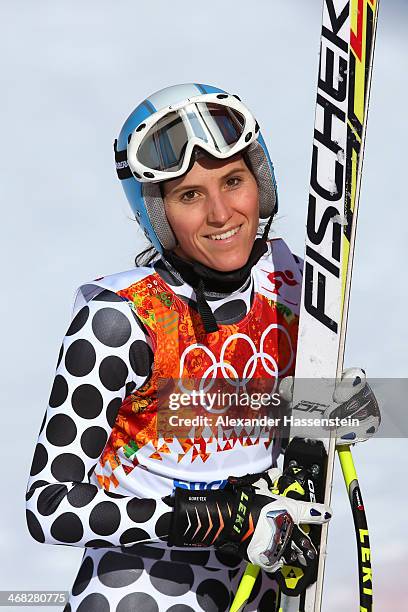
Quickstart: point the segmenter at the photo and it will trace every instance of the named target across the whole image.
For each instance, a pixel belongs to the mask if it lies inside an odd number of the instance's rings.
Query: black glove
[[[331,509],[324,504],[306,502],[293,499],[271,492],[274,477],[281,473],[277,470],[241,477],[229,477],[227,486],[222,490],[198,492],[177,488],[171,503],[174,508],[168,540],[169,545],[203,547],[213,546],[222,551],[235,554],[261,567],[268,572],[275,572],[296,553],[296,557],[309,558],[317,554],[308,536],[295,526],[303,523],[322,524],[331,519]]]

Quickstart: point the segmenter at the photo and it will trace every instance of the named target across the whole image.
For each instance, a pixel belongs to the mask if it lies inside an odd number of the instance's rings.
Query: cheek
[[[166,207],[165,209],[167,218],[179,243],[181,244],[191,242],[191,239],[195,231],[198,231],[202,224],[202,218],[198,211],[192,208],[188,210],[179,208]]]
[[[247,217],[251,221],[257,226],[259,221],[259,194],[258,187],[255,181],[254,184],[250,184],[247,189],[240,194],[239,202],[237,202],[239,207],[239,211]]]

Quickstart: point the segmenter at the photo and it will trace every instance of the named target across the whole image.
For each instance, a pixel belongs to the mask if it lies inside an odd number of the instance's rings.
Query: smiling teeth
[[[210,235],[209,237],[213,240],[223,240],[233,236],[239,231],[240,227],[241,226],[229,231],[222,234],[216,235]]]

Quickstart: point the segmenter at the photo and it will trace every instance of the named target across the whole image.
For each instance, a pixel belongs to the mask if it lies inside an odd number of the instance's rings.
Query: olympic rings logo
[[[247,384],[252,378],[256,370],[259,359],[265,371],[275,380],[271,393],[275,393],[278,382],[278,378],[286,374],[292,366],[294,359],[294,353],[290,336],[287,330],[280,324],[272,323],[264,330],[260,339],[259,352],[254,342],[248,335],[239,332],[228,337],[221,348],[219,362],[212,351],[204,345],[199,343],[192,344],[185,349],[180,357],[179,384],[183,393],[191,394],[191,389],[187,389],[183,384],[182,377],[187,355],[196,349],[201,349],[211,359],[211,364],[202,375],[200,379],[198,392],[203,396],[211,390],[215,383],[219,369],[224,379],[238,391],[241,387],[245,392]],[[284,368],[280,370],[277,362],[264,348],[265,342],[268,335],[272,330],[279,330],[287,339],[290,351],[290,356],[288,362]],[[247,342],[251,348],[253,353],[245,365],[241,379],[234,365],[225,361],[225,354],[229,344],[238,338]],[[228,410],[228,406],[219,410],[202,405],[207,411],[218,414]]]

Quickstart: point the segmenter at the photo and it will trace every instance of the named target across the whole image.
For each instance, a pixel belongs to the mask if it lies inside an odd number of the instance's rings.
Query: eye
[[[190,190],[185,192],[181,195],[181,200],[184,201],[190,201],[194,200],[194,198],[197,192],[194,190]]]
[[[242,182],[242,179],[239,177],[231,177],[227,179],[227,186],[231,187],[235,187],[239,185],[240,182]]]

